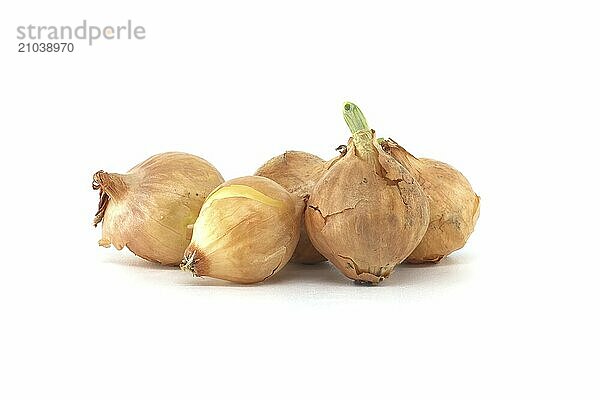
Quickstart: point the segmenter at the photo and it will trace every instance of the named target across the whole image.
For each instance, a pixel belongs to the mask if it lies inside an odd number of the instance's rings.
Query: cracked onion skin
[[[345,103],[344,116],[352,132],[346,151],[328,170],[314,188],[305,213],[307,231],[314,246],[347,277],[358,282],[377,283],[389,276],[395,266],[403,261],[416,247],[425,233],[429,219],[428,203],[423,191],[417,182],[400,163],[383,151],[374,136],[374,131],[370,130],[360,110],[353,103]]]
[[[102,221],[102,238],[98,244],[104,247],[113,246],[119,250],[126,246],[139,257],[165,265],[178,266],[191,238],[190,226],[194,223],[205,199],[212,190],[224,181],[222,176],[210,163],[199,157],[190,154],[178,152],[169,152],[155,155],[134,167],[127,174],[108,173],[100,170],[93,176],[93,188],[100,191],[100,202],[94,221],[94,227]]]
[[[473,190],[470,184],[463,174],[446,163],[426,158],[417,158],[391,139],[381,140],[382,148],[405,167],[413,177],[415,177],[423,189],[428,198],[430,211],[430,219],[427,231],[420,243],[407,259],[407,263],[436,263],[451,253],[463,247],[474,230],[479,214],[480,198]]]
[[[311,193],[316,182],[320,179],[327,169],[327,162],[315,155],[300,151],[286,151],[285,153],[272,158],[260,167],[254,174],[268,178],[276,182],[285,188],[289,192],[303,198],[307,198]],[[306,264],[315,264],[327,260],[324,256],[319,253],[310,241],[306,232],[304,220],[304,215],[302,214],[300,229],[300,238],[298,244],[290,261],[292,262]]]
[[[227,181],[214,190],[208,197],[194,225],[193,236],[180,267],[196,276],[206,276],[243,284],[257,283],[267,279],[283,268],[291,258],[299,238],[300,220],[304,205],[303,199],[289,193],[282,186],[267,178],[256,176],[248,176]]]

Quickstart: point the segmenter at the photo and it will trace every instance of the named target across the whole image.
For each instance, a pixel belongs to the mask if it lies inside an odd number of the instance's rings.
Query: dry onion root
[[[239,283],[255,283],[263,281],[275,274],[289,261],[298,242],[299,236],[300,217],[304,207],[304,200],[289,193],[277,183],[264,177],[251,176],[233,179],[222,184],[209,195],[201,210],[194,227],[192,240],[180,266],[182,270],[190,271],[195,276],[207,276]]]
[[[417,247],[405,261],[413,263],[437,262],[449,254],[463,247],[473,231],[479,215],[479,197],[473,190],[466,178],[458,171],[449,165],[439,161],[415,157],[391,139],[380,140],[382,148],[405,167],[417,180],[423,189],[429,200],[430,216],[429,226],[425,235]]]
[[[112,245],[119,250],[126,246],[135,254],[147,260],[158,262],[165,265],[178,265],[191,238],[190,226],[194,223],[206,196],[216,187],[224,181],[221,175],[211,164],[199,157],[184,153],[171,152],[156,155],[132,168],[127,174],[107,173],[99,170],[93,177],[93,188],[100,191],[99,207],[94,219],[94,227],[102,221],[102,238],[98,244],[105,247]]]
[[[305,215],[307,232],[316,249],[349,278],[360,282],[377,283],[389,276],[395,266],[409,256],[421,240],[426,231],[429,220],[429,210],[427,200],[420,186],[404,167],[382,149],[369,128],[361,111],[353,103],[345,103],[344,108],[344,117],[352,133],[346,151],[328,170],[315,186],[309,200]]]
[[[327,169],[327,162],[316,156],[309,153],[298,151],[286,151],[286,152],[269,160],[256,171],[255,175],[268,178],[278,183],[291,193],[303,198],[307,198],[310,194],[316,182],[320,179]],[[300,238],[298,244],[290,261],[305,264],[314,264],[327,260],[315,248],[310,241],[306,232],[304,221],[304,215],[302,215],[300,230]]]

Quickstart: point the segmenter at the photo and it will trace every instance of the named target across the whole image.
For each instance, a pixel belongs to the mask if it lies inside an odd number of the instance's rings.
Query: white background
[[[35,398],[355,398],[599,398],[599,372],[597,160],[600,102],[599,9],[593,1],[461,1],[447,2],[313,1],[125,2],[121,0],[86,3],[79,1],[4,1],[0,15],[0,88],[2,277],[0,281],[0,398]],[[345,100],[356,101],[380,136],[391,136],[414,154],[447,161],[465,174],[481,197],[481,217],[468,246],[434,268],[399,268],[379,287],[357,287],[327,264],[309,267],[290,265],[267,283],[248,287],[192,277],[180,271],[153,265],[124,252],[96,247],[101,232],[90,225],[98,202],[90,180],[96,170],[123,172],[153,154],[174,149],[194,153],[208,159],[228,178],[251,174],[263,161],[288,149],[306,150],[328,159],[348,135],[340,110]],[[17,25],[79,25],[84,18],[96,25],[142,24],[148,37],[141,41],[97,41],[92,47],[77,40],[73,54],[17,54]]]

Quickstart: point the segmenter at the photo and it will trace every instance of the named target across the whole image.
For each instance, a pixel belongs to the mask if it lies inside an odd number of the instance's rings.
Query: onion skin
[[[316,182],[320,179],[327,169],[327,162],[316,156],[309,153],[298,151],[286,151],[286,152],[269,160],[256,171],[255,175],[268,178],[276,182],[285,188],[289,192],[302,198],[307,198],[311,193]],[[306,232],[304,217],[303,213],[300,228],[300,238],[298,244],[290,261],[292,262],[306,264],[315,264],[320,262],[327,261],[325,257],[319,253],[310,241]]]
[[[419,244],[406,261],[414,264],[438,262],[446,256],[463,247],[472,233],[479,216],[480,197],[473,190],[467,179],[457,170],[445,163],[430,159],[415,157],[391,139],[381,141],[382,148],[405,167],[417,180],[427,196],[430,210],[430,219],[427,232]]]
[[[359,282],[377,283],[389,276],[395,266],[411,254],[425,233],[429,219],[428,203],[423,191],[417,182],[400,163],[384,152],[374,137],[374,131],[368,130],[365,120],[362,124],[346,120],[354,135],[348,143],[346,151],[328,170],[314,188],[305,213],[307,231],[314,246],[347,277]],[[350,103],[345,103],[345,113],[360,113],[357,107]]]
[[[288,263],[298,243],[301,214],[304,208],[304,200],[289,193],[280,185],[269,179],[257,176],[250,176],[233,179],[222,184],[209,195],[194,226],[193,236],[180,267],[196,276],[207,276],[233,282],[246,284],[262,282],[276,273]]]
[[[95,226],[102,221],[102,238],[98,244],[105,247],[112,245],[119,250],[126,246],[139,257],[165,265],[178,265],[191,238],[190,227],[194,222],[207,195],[216,187],[223,182],[222,176],[211,164],[199,157],[185,153],[170,152],[158,154],[135,166],[126,174],[118,174],[99,171],[94,175],[93,188],[100,190],[100,205],[94,221]]]

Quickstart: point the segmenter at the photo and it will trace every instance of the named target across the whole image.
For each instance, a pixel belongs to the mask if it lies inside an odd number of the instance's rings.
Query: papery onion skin
[[[291,193],[303,198],[308,198],[316,182],[320,179],[327,169],[327,162],[315,155],[300,151],[286,151],[285,153],[272,158],[260,167],[254,174],[268,178],[278,183]],[[293,262],[307,264],[315,264],[326,260],[326,258],[317,251],[310,241],[306,232],[304,220],[304,215],[302,214],[300,229],[300,238],[298,244],[290,261]]]
[[[329,169],[315,186],[309,200],[305,215],[307,232],[314,246],[347,277],[359,282],[377,283],[389,276],[395,266],[403,261],[415,248],[425,233],[429,219],[429,211],[426,197],[418,183],[403,166],[383,151],[365,121],[361,122],[346,120],[353,134],[344,153]],[[355,105],[346,102],[344,109],[346,113],[363,116]]]
[[[139,257],[165,265],[178,265],[191,238],[191,226],[195,221],[205,199],[212,190],[224,181],[222,176],[210,163],[199,157],[190,154],[178,152],[169,152],[155,155],[134,167],[126,174],[107,173],[99,170],[94,176],[93,188],[100,190],[100,202],[94,225],[102,222],[102,238],[98,244],[105,247],[112,245],[119,250],[126,246]]]
[[[248,284],[261,282],[271,277],[288,263],[298,242],[301,213],[304,207],[304,200],[287,192],[282,186],[267,178],[256,176],[249,176],[230,180],[222,184],[210,194],[201,210],[194,227],[193,237],[180,266],[184,270],[190,271],[196,276],[207,276],[238,283]]]
[[[453,252],[463,247],[474,230],[479,214],[480,198],[473,190],[470,184],[463,174],[446,163],[430,159],[415,157],[401,146],[391,139],[380,141],[382,148],[404,166],[418,181],[428,198],[430,213],[430,219],[427,231],[420,243],[405,261],[416,264],[437,262]]]

